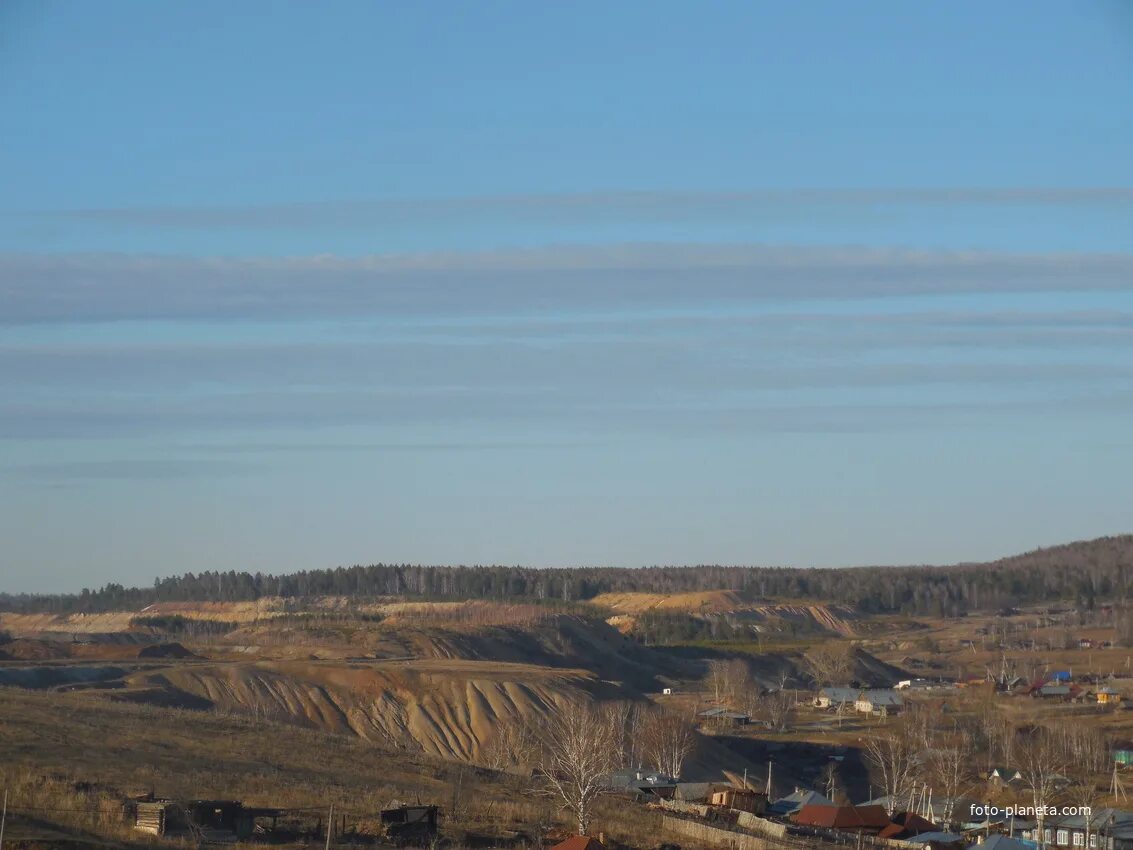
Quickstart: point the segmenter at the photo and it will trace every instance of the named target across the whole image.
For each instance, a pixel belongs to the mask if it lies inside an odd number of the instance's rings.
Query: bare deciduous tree
[[[790,727],[795,708],[795,701],[791,694],[782,690],[778,690],[760,697],[756,705],[755,716],[766,722],[771,730],[780,732],[785,731]]]
[[[838,777],[837,772],[837,763],[833,760],[829,760],[823,768],[820,775],[823,789],[825,794],[830,800],[834,800]]]
[[[926,750],[931,747],[934,730],[938,727],[941,719],[939,709],[931,704],[910,701],[905,706],[899,717],[897,724],[898,733],[908,740],[911,746],[917,750]]]
[[[837,641],[826,641],[806,653],[805,660],[808,671],[818,685],[837,685],[844,684],[849,680],[852,669],[852,657],[849,644]]]
[[[974,750],[971,737],[965,730],[958,729],[950,733],[935,736],[932,747],[929,751],[928,766],[934,788],[938,789],[944,800],[943,821],[948,824],[953,823],[955,807],[970,777],[971,763]]]
[[[502,771],[531,764],[536,754],[536,748],[530,728],[525,724],[509,717],[500,717],[497,721],[493,736],[486,742],[482,750],[482,761],[489,769]]]
[[[591,705],[566,707],[556,715],[545,719],[541,729],[541,751],[536,770],[544,783],[544,792],[557,798],[575,818],[579,834],[585,834],[591,823],[593,802],[606,790],[602,780],[616,767],[616,746],[612,725],[600,710]]]
[[[708,669],[707,682],[717,704],[721,704],[727,695],[728,688],[729,666],[727,661],[721,660],[714,660],[709,662]]]
[[[695,745],[695,734],[691,719],[675,713],[655,709],[644,713],[641,734],[643,752],[654,768],[660,773],[675,779],[680,777],[684,763]]]
[[[1044,825],[1044,814],[1047,806],[1052,805],[1063,779],[1063,754],[1050,730],[1041,727],[1025,729],[1019,733],[1016,748],[1016,762],[1024,783],[1030,792],[1035,809],[1037,833],[1042,836]]]
[[[865,740],[864,749],[868,760],[876,770],[887,799],[886,807],[889,814],[893,814],[911,798],[916,776],[917,763],[914,749],[905,737],[897,734],[881,734]]]
[[[611,726],[617,762],[620,767],[634,766],[631,750],[634,744],[630,731],[631,721],[638,708],[628,701],[618,701],[604,704],[599,711]]]

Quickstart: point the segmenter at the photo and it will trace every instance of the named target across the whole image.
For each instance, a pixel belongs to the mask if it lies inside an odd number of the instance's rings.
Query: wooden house
[[[883,806],[875,805],[848,806],[822,805],[806,805],[791,816],[791,820],[797,825],[819,829],[855,832],[871,835],[876,835],[891,824],[888,814]]]
[[[868,690],[861,692],[854,704],[856,710],[860,713],[865,713],[883,716],[894,714],[900,711],[903,706],[903,698],[893,690]]]
[[[859,689],[847,687],[822,687],[814,699],[814,705],[819,708],[828,709],[839,709],[853,707],[860,693]]]
[[[1103,705],[1112,705],[1120,703],[1122,698],[1120,692],[1113,688],[1109,687],[1103,687],[1097,691],[1096,698],[1097,703]]]
[[[1013,768],[1001,767],[994,767],[989,772],[987,779],[989,785],[996,788],[1003,788],[1012,783],[1020,782],[1023,778],[1021,772]]]
[[[715,707],[699,712],[697,716],[703,720],[718,726],[738,726],[747,725],[750,721],[750,716],[745,713],[733,711],[720,707]]]
[[[711,796],[710,801],[711,805],[724,808],[748,812],[757,815],[762,815],[767,809],[768,802],[766,794],[749,789],[729,788],[715,791]]]

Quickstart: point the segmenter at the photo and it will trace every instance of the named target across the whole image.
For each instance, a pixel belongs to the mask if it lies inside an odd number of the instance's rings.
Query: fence
[[[889,839],[848,831],[788,825],[766,820],[744,812],[733,812],[736,816],[736,825],[752,832],[745,832],[669,814],[663,815],[662,828],[706,844],[731,850],[796,850],[815,847],[817,842],[862,850],[873,848],[877,850],[908,850],[918,846],[901,840]]]
[[[781,839],[786,837],[788,833],[786,825],[761,818],[748,812],[740,811],[737,814],[737,825],[744,828],[763,835]]]
[[[707,818],[711,808],[705,804],[700,804],[670,799],[663,799],[659,801],[661,806],[665,811],[671,811],[683,814],[697,816],[703,818]]]
[[[718,827],[670,815],[663,815],[662,826],[664,830],[713,846],[736,850],[797,850],[804,844],[783,838],[774,838],[767,836],[759,836]]]

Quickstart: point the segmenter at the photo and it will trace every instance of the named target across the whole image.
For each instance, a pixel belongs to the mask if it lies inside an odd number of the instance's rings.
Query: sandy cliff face
[[[669,594],[641,593],[607,593],[595,597],[591,602],[614,612],[608,622],[623,632],[632,630],[635,618],[647,612],[682,613],[693,615],[734,614],[756,623],[775,624],[790,621],[808,631],[826,631],[849,636],[854,635],[855,612],[847,606],[762,603],[746,601],[739,592],[727,590]]]
[[[342,665],[314,662],[263,662],[182,665],[157,671],[138,672],[128,677],[119,698],[242,713],[352,734],[444,757],[478,761],[485,744],[504,721],[524,723],[599,695],[615,696],[616,689],[581,671],[556,672],[525,665],[428,660],[410,662]]]

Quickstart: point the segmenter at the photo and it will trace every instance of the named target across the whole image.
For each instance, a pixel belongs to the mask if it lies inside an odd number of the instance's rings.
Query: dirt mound
[[[848,636],[855,635],[855,630],[852,621],[857,618],[855,612],[847,606],[807,605],[777,604],[773,605],[756,605],[748,609],[753,616],[766,620],[789,622],[805,630],[828,631]]]
[[[130,616],[148,617],[163,615],[184,617],[189,619],[216,620],[231,622],[250,622],[259,619],[287,614],[287,601],[277,597],[265,597],[254,601],[236,602],[165,602],[150,605]]]
[[[480,623],[408,624],[394,616],[376,623],[326,622],[317,617],[300,620],[288,618],[261,621],[227,634],[225,646],[241,654],[278,659],[307,660],[312,654],[322,659],[447,659],[539,665],[555,669],[585,669],[606,680],[627,683],[641,690],[654,691],[659,688],[659,677],[679,677],[698,673],[687,669],[688,665],[637,643],[599,618],[553,613],[521,625],[488,625]]]
[[[23,638],[18,638],[6,644],[4,648],[9,658],[13,660],[34,661],[60,660],[72,657],[75,646],[73,643],[50,640]]]
[[[771,604],[746,600],[740,592],[727,590],[671,594],[635,593],[606,593],[593,598],[592,603],[615,612],[607,621],[621,632],[628,633],[633,630],[637,617],[649,612],[677,614],[682,613],[695,617],[722,614],[738,615],[744,620],[770,631],[788,629],[805,632],[831,632],[848,636],[855,634],[853,623],[857,615],[850,606],[777,603]]]
[[[192,652],[179,643],[173,642],[152,645],[141,648],[137,654],[137,658],[156,659],[166,659],[170,658],[183,659],[200,659],[200,656]]]
[[[855,680],[875,686],[882,687],[890,687],[895,683],[903,679],[911,678],[912,674],[901,668],[885,662],[873,655],[859,648],[855,648],[853,652],[853,670],[852,675]]]
[[[447,660],[340,665],[336,664],[269,662],[186,666],[133,674],[126,679],[127,689],[119,698],[195,708],[205,706],[330,730],[449,758],[477,760],[486,741],[496,733],[501,720],[526,721],[595,697],[606,698],[628,695],[582,671],[550,671],[529,665],[481,663]]]
[[[22,614],[3,612],[0,616],[0,629],[10,632],[14,636],[25,636],[51,632],[73,634],[126,632],[130,628],[131,612],[114,612],[94,614]]]
[[[611,609],[620,614],[640,614],[652,610],[692,613],[720,613],[744,607],[745,603],[738,592],[730,590],[694,592],[672,594],[638,593],[634,592],[602,594],[590,600],[593,604]]]

